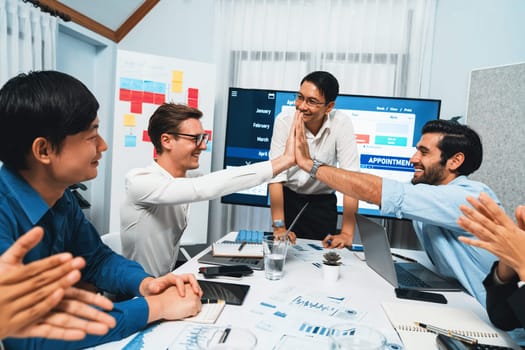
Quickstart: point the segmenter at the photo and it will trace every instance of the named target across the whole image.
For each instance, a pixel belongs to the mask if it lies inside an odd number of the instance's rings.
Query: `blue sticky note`
[[[143,81],[138,79],[130,79],[129,82],[131,86],[131,90],[143,91]]]
[[[120,88],[123,89],[132,90],[133,86],[133,83],[131,78],[120,77]]]
[[[153,93],[158,92],[155,90],[155,86],[156,82],[148,80],[144,80],[143,83],[143,88],[145,92],[149,92]]]
[[[134,135],[127,135],[125,136],[124,145],[126,147],[136,147],[136,136]]]

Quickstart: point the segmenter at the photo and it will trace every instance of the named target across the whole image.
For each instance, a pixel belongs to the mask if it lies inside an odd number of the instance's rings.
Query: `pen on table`
[[[223,333],[220,339],[219,338],[219,343],[225,343],[227,338],[228,338],[229,334],[230,334],[231,328],[226,328]]]
[[[461,341],[469,344],[474,345],[478,343],[478,339],[466,336],[465,336],[453,331],[426,324],[419,322],[415,322],[416,325],[420,327],[430,331],[437,334],[441,334]]]
[[[412,258],[408,257],[395,253],[391,253],[392,256],[403,259],[407,261],[417,263],[417,260],[416,260]]]
[[[243,249],[247,242],[245,241],[243,241],[240,246],[239,245],[238,251],[241,251]]]
[[[201,298],[201,303],[204,304],[224,303],[225,301],[221,299],[207,298]]]

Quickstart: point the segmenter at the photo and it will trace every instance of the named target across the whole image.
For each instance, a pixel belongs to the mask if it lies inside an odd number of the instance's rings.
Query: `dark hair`
[[[301,85],[306,81],[313,83],[319,90],[325,98],[327,104],[335,100],[339,93],[339,85],[337,80],[331,73],[324,71],[316,71],[310,73],[304,77],[301,81]]]
[[[55,71],[35,71],[25,74],[21,74],[9,80],[0,90],[0,160],[7,166],[14,170],[27,169],[26,158],[32,146],[33,141],[39,137],[45,137],[50,143],[58,153],[66,136],[75,134],[88,129],[92,122],[96,118],[99,105],[95,97],[82,82],[67,74]]]
[[[163,133],[172,132],[180,132],[180,125],[182,121],[192,118],[196,119],[200,119],[203,114],[200,110],[181,104],[165,103],[157,108],[149,120],[148,133],[157,153],[162,153],[162,147],[160,138]]]
[[[464,161],[461,166],[457,169],[458,175],[469,175],[478,169],[482,162],[483,152],[481,140],[478,134],[472,129],[466,125],[459,124],[457,121],[443,120],[433,120],[426,123],[423,127],[422,134],[429,133],[442,133],[443,137],[438,144],[438,147],[441,151],[441,165],[445,164],[447,160],[459,152],[464,153]]]

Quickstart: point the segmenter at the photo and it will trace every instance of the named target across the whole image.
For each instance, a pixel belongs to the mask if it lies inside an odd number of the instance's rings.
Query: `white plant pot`
[[[335,282],[339,279],[340,271],[340,266],[338,265],[330,265],[322,264],[322,269],[323,279],[328,282]]]

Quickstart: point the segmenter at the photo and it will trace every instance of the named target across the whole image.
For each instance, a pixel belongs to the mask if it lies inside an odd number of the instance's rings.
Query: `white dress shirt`
[[[332,110],[329,114],[318,133],[314,136],[308,129],[305,129],[307,141],[309,145],[310,156],[326,164],[348,170],[359,171],[359,159],[353,125],[350,117],[346,114],[337,110]],[[308,173],[296,166],[294,166],[274,177],[270,183],[285,182],[287,187],[298,193],[305,194],[325,194],[332,193],[333,189],[322,183],[310,177]],[[270,151],[270,160],[282,154],[283,154],[290,129],[293,125],[294,121],[295,110],[288,110],[279,114],[276,118],[274,125]]]
[[[180,239],[186,227],[189,209],[189,203],[212,199],[260,184],[271,179],[273,172],[271,162],[267,161],[246,166],[227,169],[196,177],[174,177],[155,162],[148,167],[131,170],[126,177],[126,197],[121,206],[120,216],[121,222],[121,236],[123,255],[141,264],[147,272],[155,276],[160,276],[170,272],[174,269],[178,254]]]

